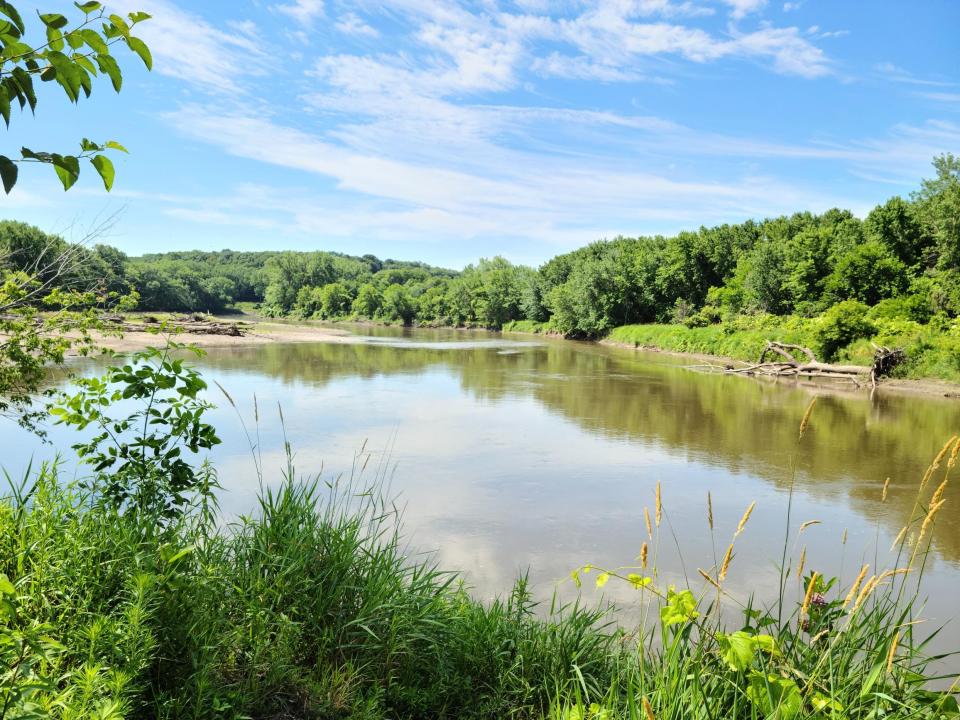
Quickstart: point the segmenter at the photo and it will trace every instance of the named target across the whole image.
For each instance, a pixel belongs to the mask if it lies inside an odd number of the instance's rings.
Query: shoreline
[[[350,343],[363,342],[362,338],[345,329],[316,326],[293,320],[266,318],[245,313],[235,316],[217,316],[219,322],[234,322],[242,325],[243,336],[195,333],[158,333],[130,331],[121,336],[96,336],[99,346],[114,352],[133,352],[158,343],[158,339],[167,337],[202,348],[221,348],[246,347],[266,344],[305,343]],[[895,378],[886,380],[877,386],[877,392],[886,392],[960,399],[960,384],[932,378],[924,379]],[[590,342],[606,347],[665,355],[713,364],[728,364],[743,368],[750,363],[727,356],[669,350],[654,346],[638,345],[602,339]],[[870,390],[866,387],[855,388],[833,384],[771,378],[770,382],[790,382],[807,387],[833,392],[856,393]],[[556,333],[541,333],[512,330],[500,332],[506,335],[517,335],[557,340],[565,338]],[[367,322],[345,323],[355,327],[387,327],[381,323]],[[480,328],[457,328],[446,326],[440,329],[463,330],[477,330]]]
[[[915,379],[909,378],[892,378],[881,381],[877,386],[876,392],[894,392],[898,394],[907,394],[927,396],[937,396],[952,399],[960,399],[960,383],[932,378]],[[603,339],[597,344],[620,349],[661,354],[673,357],[686,358],[712,364],[728,364],[737,367],[748,367],[750,363],[728,356],[668,350],[656,346],[644,345],[636,346],[632,344]],[[765,377],[750,374],[749,379],[788,383],[837,392],[859,393],[872,390],[868,387],[846,387],[835,383],[808,381],[787,378]]]

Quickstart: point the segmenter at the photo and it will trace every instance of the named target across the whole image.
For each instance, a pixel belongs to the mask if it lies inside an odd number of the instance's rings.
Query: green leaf
[[[72,101],[76,102],[79,98],[79,93],[85,74],[83,70],[62,53],[57,51],[51,51],[47,53],[47,58],[56,72],[55,78]]]
[[[0,21],[0,36],[6,36],[8,40],[18,40],[21,36],[20,30],[11,22],[5,21]],[[7,40],[3,43],[6,44]]]
[[[49,28],[58,29],[58,30],[66,26],[68,22],[66,17],[57,13],[51,13],[47,14],[38,14],[43,23]]]
[[[90,59],[82,55],[76,54],[71,58],[90,75],[96,75],[98,71],[96,67]]]
[[[666,627],[676,624],[681,624],[692,620],[699,616],[696,599],[690,590],[684,590],[679,593],[668,589],[667,602],[660,610],[661,622]]]
[[[5,191],[8,195],[16,183],[18,174],[18,168],[16,164],[6,156],[0,156],[0,176]]]
[[[148,70],[152,70],[152,56],[150,50],[144,42],[138,38],[131,36],[125,39],[131,50],[139,56]]]
[[[648,576],[645,577],[635,573],[629,573],[627,576],[627,581],[636,589],[641,589],[652,583],[652,578]]]
[[[104,155],[96,155],[89,161],[96,169],[103,181],[105,188],[108,192],[112,189],[115,173],[114,167],[111,160]]]
[[[12,78],[29,105],[32,111],[35,110],[37,101],[33,86],[32,78],[22,67],[15,67],[12,71]]]
[[[10,581],[7,575],[3,573],[0,573],[0,595],[14,595],[16,591],[14,585]]]
[[[9,128],[10,114],[10,109],[11,109],[9,92],[5,84],[0,84],[0,114],[3,118],[7,127]]]
[[[751,665],[758,650],[764,651],[773,655],[778,654],[778,650],[775,639],[771,636],[766,634],[754,635],[744,631],[737,631],[728,635],[719,632],[716,636],[721,651],[721,655],[733,671],[744,671]]]
[[[732,670],[741,672],[747,669],[753,662],[755,645],[752,636],[743,631],[738,631],[728,635],[718,634],[717,638],[722,658]]]
[[[89,28],[85,28],[77,31],[87,45],[95,52],[99,54],[109,55],[109,47],[100,35],[95,31]]]
[[[105,143],[105,147],[111,149],[117,150],[126,153],[130,152],[121,144],[115,141],[110,140]]]
[[[842,713],[844,709],[842,704],[832,698],[817,691],[816,690],[811,698],[811,704],[816,711],[822,713],[826,711],[830,711],[831,715],[835,714]]]
[[[58,29],[47,26],[46,33],[49,47],[56,51],[61,51],[64,47],[64,41],[62,32]]]
[[[83,46],[84,42],[83,38],[78,32],[74,31],[63,36],[73,50],[79,50]],[[74,60],[79,59],[75,55]]]
[[[22,36],[25,31],[25,27],[22,19],[15,7],[11,3],[0,0],[0,12],[14,22]]]
[[[886,660],[884,659],[875,664],[868,675],[861,691],[861,697],[866,697],[870,692],[873,686],[885,670]]]
[[[101,3],[91,0],[92,1],[82,3],[78,2],[74,2],[75,6],[79,9],[86,14],[96,11],[102,7]]]
[[[131,24],[135,24],[143,21],[151,19],[151,15],[145,12],[141,11],[133,12],[128,14]]]
[[[760,709],[769,720],[791,720],[799,715],[803,706],[803,701],[799,688],[792,679],[771,675],[766,675],[759,673],[753,673],[750,677],[746,693],[749,700]]]
[[[62,156],[58,154],[52,154],[51,159],[57,175],[64,187],[65,191],[70,189],[79,177],[79,160],[74,156]]]
[[[108,75],[116,92],[120,91],[122,84],[122,75],[119,67],[116,61],[111,55],[99,54],[95,57],[100,70]]]
[[[109,19],[113,26],[119,34],[125,38],[128,38],[130,34],[130,29],[126,21],[121,16],[114,14],[110,14]]]

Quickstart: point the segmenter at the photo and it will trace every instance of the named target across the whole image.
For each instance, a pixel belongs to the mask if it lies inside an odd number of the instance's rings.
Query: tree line
[[[540,323],[571,337],[600,337],[616,326],[643,323],[682,323],[695,328],[745,314],[817,316],[840,304],[878,308],[880,314],[925,323],[936,315],[955,317],[960,313],[960,159],[948,153],[934,159],[935,175],[908,198],[895,197],[874,208],[862,221],[847,210],[833,209],[818,215],[810,212],[682,232],[672,237],[621,237],[597,242],[553,258],[537,269],[513,264],[501,257],[483,259],[459,272],[418,263],[326,252],[173,252],[130,257],[107,245],[77,248],[74,270],[61,280],[73,284],[92,283],[113,291],[136,291],[142,310],[222,312],[239,302],[254,303],[267,315],[330,319],[358,318],[392,323],[486,327],[496,329],[517,321]],[[66,249],[65,241],[19,222],[0,222],[0,260],[11,269],[28,269],[40,254]]]

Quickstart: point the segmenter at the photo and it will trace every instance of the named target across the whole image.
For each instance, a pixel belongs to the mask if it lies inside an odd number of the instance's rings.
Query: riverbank
[[[775,338],[793,342],[810,342],[805,338],[789,331],[764,331],[752,330],[738,333],[718,332],[715,327],[689,328],[682,325],[636,325],[616,328],[606,337],[596,342],[604,346],[662,354],[689,359],[694,364],[743,367],[756,359],[757,350],[767,339]],[[215,322],[221,324],[237,323],[239,335],[199,332],[177,333],[175,323],[171,323],[172,332],[162,331],[154,332],[132,331],[119,336],[101,335],[97,339],[100,346],[115,352],[131,352],[162,343],[166,337],[203,348],[244,347],[253,345],[295,343],[357,343],[365,340],[348,329],[316,325],[303,321],[268,318],[252,313],[246,312],[234,315],[212,316]],[[960,398],[960,369],[954,379],[914,376],[888,378],[878,387],[883,391]],[[562,340],[563,335],[547,324],[520,321],[507,324],[501,332]],[[858,391],[854,386],[809,382],[811,387]],[[349,321],[342,324],[352,327],[388,327],[383,323],[368,321]],[[863,359],[855,355],[849,362],[864,364]],[[447,328],[443,329],[486,331],[480,328]],[[129,319],[142,321],[144,315],[132,314]],[[937,363],[942,367],[945,363],[941,358]],[[927,352],[933,344],[927,342]]]
[[[162,345],[168,338],[202,348],[240,347],[267,344],[327,342],[350,342],[355,336],[346,330],[267,319],[257,315],[244,313],[233,315],[211,317],[219,325],[236,324],[237,334],[197,331],[183,332],[175,319],[161,315],[132,314],[126,317],[127,322],[136,321],[138,326],[144,325],[143,317],[150,317],[149,325],[156,325],[150,331],[134,330],[124,330],[122,335],[95,333],[94,338],[98,346],[111,351],[123,353],[137,351],[151,346]]]
[[[709,371],[709,366],[742,368],[754,363],[768,339],[816,347],[818,341],[808,328],[793,321],[778,325],[767,322],[765,326],[736,328],[720,325],[691,328],[681,324],[628,325],[615,328],[598,343],[607,346],[685,358]],[[844,362],[868,367],[873,353],[873,342],[890,346],[904,347],[908,354],[908,363],[899,376],[884,379],[877,389],[884,391],[960,398],[960,338],[953,337],[949,331],[937,333],[915,323],[903,323],[897,328],[898,332],[878,335],[870,340],[858,339],[840,352]],[[504,332],[545,337],[563,337],[550,324],[521,321],[505,325]],[[856,386],[812,381],[808,382],[780,378],[776,381],[798,382],[813,387],[859,391]]]

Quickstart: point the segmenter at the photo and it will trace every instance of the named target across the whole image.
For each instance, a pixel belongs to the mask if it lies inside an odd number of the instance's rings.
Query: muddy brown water
[[[267,483],[281,482],[284,433],[293,449],[299,475],[348,476],[360,451],[371,456],[361,484],[381,473],[404,507],[404,532],[412,552],[431,551],[441,566],[461,570],[479,598],[506,593],[519,573],[528,572],[536,595],[546,599],[557,587],[568,598],[574,589],[565,579],[572,568],[587,563],[610,566],[632,565],[647,534],[642,509],[653,506],[656,483],[661,482],[664,510],[657,555],[660,581],[704,587],[696,569],[714,567],[749,502],[757,506],[738,543],[727,584],[742,601],[751,591],[761,603],[776,601],[783,544],[794,561],[806,546],[807,566],[849,583],[864,561],[882,569],[892,565],[888,548],[913,511],[919,478],[947,439],[960,430],[960,400],[889,394],[820,393],[806,434],[798,441],[798,427],[813,394],[807,387],[691,372],[683,359],[591,344],[472,332],[362,328],[343,342],[211,349],[197,364],[207,378],[226,387],[258,441]],[[948,650],[960,648],[960,631],[953,620],[960,591],[960,487],[947,485],[946,504],[935,528],[922,586],[931,624],[948,623],[937,645]],[[224,488],[220,503],[227,518],[253,509],[259,481],[239,417],[211,383],[210,399],[219,405],[210,415],[224,442],[211,455]],[[46,446],[7,423],[0,431],[1,463],[12,475],[59,450],[69,455],[70,433],[54,427]],[[606,595],[629,609],[636,594],[611,582]],[[713,495],[714,533],[707,526],[706,493]],[[885,478],[890,478],[887,501],[880,501]],[[800,583],[790,580],[787,592],[797,594]],[[819,520],[798,535],[799,524]],[[253,421],[256,396],[260,423]]]

